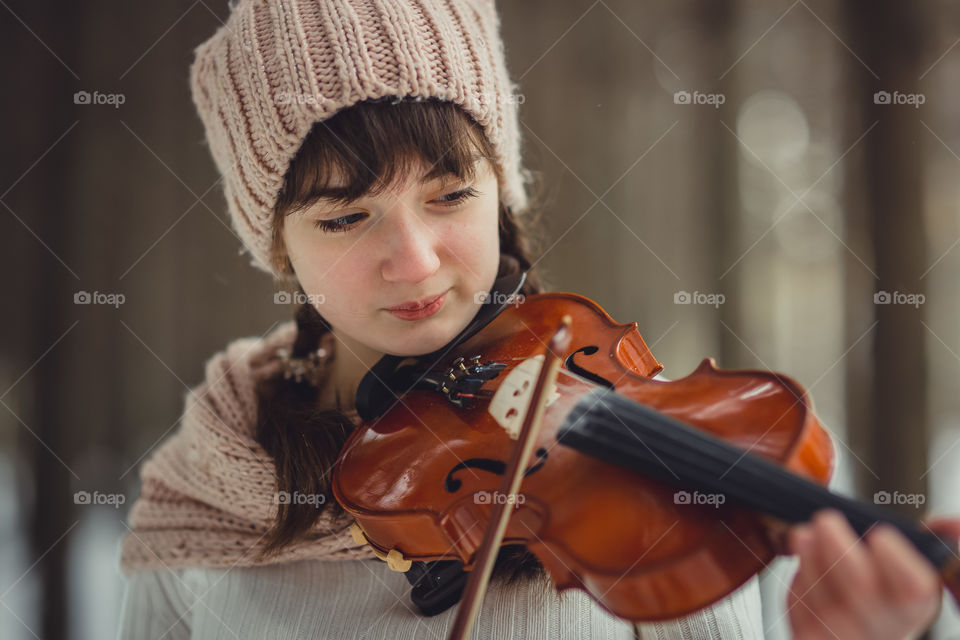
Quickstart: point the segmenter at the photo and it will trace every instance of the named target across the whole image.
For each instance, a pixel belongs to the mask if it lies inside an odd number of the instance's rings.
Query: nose
[[[440,261],[436,248],[440,241],[435,232],[422,220],[418,211],[409,208],[398,207],[385,217],[391,221],[384,230],[387,253],[381,264],[381,275],[387,282],[398,282],[419,283],[433,275],[439,269]]]

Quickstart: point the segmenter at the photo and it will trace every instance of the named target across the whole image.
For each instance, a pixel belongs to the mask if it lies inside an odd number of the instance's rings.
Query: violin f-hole
[[[580,348],[573,352],[565,359],[564,366],[569,370],[578,375],[595,383],[603,386],[614,391],[615,385],[605,378],[577,364],[574,360],[575,355],[581,352],[588,356],[592,355],[598,351],[598,347],[593,345],[589,345]]]
[[[452,493],[459,491],[462,486],[462,481],[455,477],[456,472],[462,469],[472,468],[478,469],[499,475],[503,475],[506,470],[506,462],[497,459],[487,458],[472,458],[461,462],[454,466],[447,475],[444,482],[444,487],[447,492]],[[535,452],[537,462],[529,467],[524,473],[524,477],[528,476],[542,468],[548,458],[548,450],[542,447]]]

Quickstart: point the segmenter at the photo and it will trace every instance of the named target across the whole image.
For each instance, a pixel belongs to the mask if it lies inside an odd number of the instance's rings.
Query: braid
[[[319,347],[321,338],[330,331],[330,327],[312,304],[306,302],[297,309],[294,317],[297,327],[297,334],[293,344],[292,357],[299,358],[305,357],[308,353],[315,350]],[[301,287],[300,289],[301,299],[306,297]]]
[[[292,495],[296,492],[314,496],[323,495],[323,501],[279,501],[274,525],[268,533],[261,559],[277,553],[284,547],[304,536],[326,508],[342,511],[331,495],[331,470],[353,426],[349,418],[339,410],[321,410],[317,408],[317,388],[305,380],[298,382],[279,373],[260,381],[257,386],[258,412],[256,439],[273,458],[277,474],[277,492]],[[300,306],[295,315],[297,333],[293,344],[292,357],[300,358],[317,349],[324,335],[330,332],[330,326],[309,302]]]

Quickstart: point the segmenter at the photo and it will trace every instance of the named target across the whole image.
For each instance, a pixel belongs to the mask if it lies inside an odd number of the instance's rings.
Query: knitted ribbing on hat
[[[296,323],[288,321],[263,338],[240,338],[206,362],[204,383],[186,393],[186,407],[179,429],[154,450],[141,469],[141,492],[129,511],[129,530],[121,544],[120,568],[125,574],[140,568],[230,567],[308,559],[333,560],[374,557],[369,546],[358,547],[348,531],[352,519],[341,511],[325,508],[306,539],[284,548],[279,555],[261,562],[257,557],[277,512],[279,495],[273,458],[255,440],[257,412],[256,381],[277,373],[283,362],[275,356],[278,349],[290,348],[296,335]],[[335,345],[329,332],[322,343],[331,359]],[[349,416],[358,422],[355,412]]]
[[[359,101],[386,97],[447,100],[462,106],[483,128],[503,169],[501,200],[517,214],[527,207],[525,185],[528,175],[521,165],[516,86],[509,79],[494,0],[240,0],[233,8],[226,23],[196,49],[190,75],[192,95],[205,129],[210,152],[223,178],[224,192],[233,225],[252,258],[251,264],[276,276],[270,262],[272,211],[289,164],[314,124]]]

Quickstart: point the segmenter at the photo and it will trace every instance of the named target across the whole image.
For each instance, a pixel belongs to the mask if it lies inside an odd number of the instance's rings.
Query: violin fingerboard
[[[718,494],[746,508],[792,523],[809,521],[818,509],[830,507],[842,512],[856,531],[862,536],[877,522],[885,522],[897,527],[936,567],[942,567],[953,559],[953,550],[949,543],[894,512],[835,493],[768,460],[608,389],[597,388],[584,395],[567,416],[557,433],[558,442],[589,455],[677,487]]]

